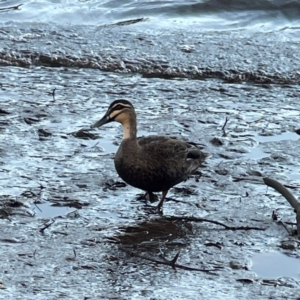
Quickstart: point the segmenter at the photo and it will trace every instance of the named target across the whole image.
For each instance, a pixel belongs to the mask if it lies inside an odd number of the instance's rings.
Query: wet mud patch
[[[175,249],[175,250],[179,247],[183,248],[187,246],[188,242],[188,238],[192,233],[192,226],[189,224],[181,222],[173,222],[163,218],[152,218],[132,226],[123,227],[119,228],[121,234],[118,236],[114,236],[115,241],[119,244],[128,248],[129,249],[136,249],[136,250],[148,253],[154,252],[156,254],[157,251],[161,251],[166,247]]]
[[[0,218],[2,229],[0,257],[3,263],[1,277],[5,297],[28,299],[93,297],[98,298],[125,298],[138,297],[167,298],[171,293],[175,298],[198,299],[219,298],[288,297],[292,297],[298,289],[297,285],[265,285],[262,279],[251,270],[251,258],[256,252],[283,251],[282,240],[291,239],[284,227],[272,219],[273,210],[278,211],[278,217],[286,222],[295,222],[295,214],[285,199],[262,182],[265,175],[296,187],[297,177],[290,179],[300,164],[298,155],[299,139],[289,134],[298,127],[299,105],[293,94],[297,88],[275,86],[265,87],[245,84],[230,84],[215,80],[196,81],[182,80],[170,80],[104,73],[96,70],[35,67],[30,69],[1,67],[3,84],[0,90],[0,102],[5,113],[0,115],[0,128],[2,139],[0,158],[1,186],[1,209],[7,210],[7,200],[25,203],[19,207],[12,207],[8,218]],[[81,137],[73,133],[87,128],[102,116],[110,102],[120,98],[131,100],[137,109],[139,135],[166,134],[199,143],[211,155],[196,175],[172,189],[161,216],[150,214],[146,204],[136,199],[140,191],[122,183],[114,170],[113,155],[121,142],[122,131],[118,124],[111,124],[98,130],[93,130]],[[193,268],[213,270],[214,274],[176,268],[135,256],[131,253],[157,260],[172,261],[180,251],[175,263]],[[34,202],[43,206],[62,205],[59,216],[49,215],[39,218]],[[247,154],[258,146],[269,156],[248,158]],[[231,228],[227,229],[213,223],[197,222],[191,218],[205,218],[225,224]],[[284,135],[285,140],[257,140],[265,134],[276,137]],[[260,228],[265,230],[233,230],[244,226]],[[68,213],[62,212],[69,206],[76,211]],[[299,252],[297,242],[292,251]],[[56,88],[54,102],[52,92]],[[27,209],[34,214],[26,214]]]
[[[1,195],[0,206],[0,212],[1,218],[7,219],[10,220],[11,216],[16,215],[24,215],[29,217],[33,217],[34,215],[33,211],[30,210],[30,206],[24,202],[15,197],[8,195]]]

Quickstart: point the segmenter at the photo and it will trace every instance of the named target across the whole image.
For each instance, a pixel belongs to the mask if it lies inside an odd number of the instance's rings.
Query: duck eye
[[[123,106],[121,105],[117,105],[115,108],[115,110],[119,110],[123,109]]]

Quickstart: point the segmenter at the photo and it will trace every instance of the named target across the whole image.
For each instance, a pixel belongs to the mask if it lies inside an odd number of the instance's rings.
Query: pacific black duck
[[[190,174],[198,168],[205,159],[208,154],[201,152],[199,148],[194,144],[163,136],[152,136],[137,138],[137,127],[136,114],[133,106],[128,100],[117,100],[112,102],[103,118],[91,126],[92,128],[99,127],[105,124],[113,121],[121,123],[123,127],[123,139],[114,159],[115,167],[119,175],[124,181],[130,185],[143,190],[150,195],[154,192],[158,192],[162,191],[162,197],[158,205],[158,209],[161,210],[165,198],[170,188],[179,183],[186,180]]]

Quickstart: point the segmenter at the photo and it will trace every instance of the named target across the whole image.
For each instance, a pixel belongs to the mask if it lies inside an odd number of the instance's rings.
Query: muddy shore
[[[299,242],[278,221],[295,222],[295,213],[284,198],[264,185],[262,178],[266,176],[287,184],[295,196],[299,196],[300,136],[295,132],[299,127],[299,41],[288,34],[235,31],[229,32],[210,32],[170,30],[152,30],[142,21],[101,27],[81,26],[38,25],[7,26],[0,28],[0,133],[1,137],[0,156],[1,175],[0,218],[1,229],[0,244],[1,274],[0,299],[171,299],[282,299],[294,299],[299,292],[299,276],[267,276],[255,272],[252,257],[259,254],[276,253],[273,263],[280,264],[280,255],[285,254],[292,258],[299,258]],[[139,135],[166,134],[201,143],[211,155],[199,173],[170,191],[162,216],[150,214],[144,201],[138,199],[140,191],[122,183],[114,169],[112,157],[121,139],[121,128],[116,123],[79,136],[78,130],[88,127],[102,116],[110,102],[121,97],[133,102],[137,110]],[[180,250],[177,264],[203,271],[175,268],[154,261],[172,260]],[[187,220],[186,217],[205,218],[226,224],[230,229],[212,223]],[[288,230],[295,228],[287,223]],[[226,117],[228,122],[222,131]]]

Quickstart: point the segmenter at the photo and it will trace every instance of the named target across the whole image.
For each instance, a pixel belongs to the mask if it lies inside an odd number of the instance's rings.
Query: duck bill
[[[104,117],[92,125],[91,124],[91,128],[95,128],[100,127],[105,124],[111,121],[109,117],[110,116],[105,115]]]

